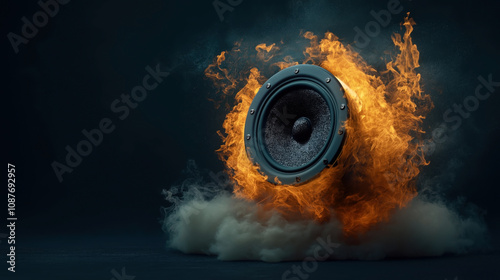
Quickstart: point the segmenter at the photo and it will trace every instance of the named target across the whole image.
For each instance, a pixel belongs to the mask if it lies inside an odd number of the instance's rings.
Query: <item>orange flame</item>
[[[257,52],[257,57],[261,60],[265,62],[267,62],[272,59],[277,51],[279,51],[279,47],[277,47],[275,43],[272,44],[268,46],[265,44],[263,43],[256,46],[255,49]]]
[[[234,195],[239,198],[254,200],[264,207],[279,210],[287,219],[307,218],[323,222],[335,216],[342,224],[344,233],[348,237],[362,233],[379,222],[386,221],[395,209],[403,207],[417,194],[413,179],[419,174],[421,166],[426,165],[419,138],[424,132],[421,127],[424,115],[432,105],[428,95],[424,95],[420,85],[420,75],[415,70],[418,66],[419,53],[410,36],[415,22],[407,16],[403,24],[406,29],[403,37],[396,33],[392,39],[399,52],[386,66],[386,71],[378,72],[370,66],[349,46],[344,46],[334,34],[327,32],[322,40],[309,31],[302,35],[311,42],[305,50],[303,63],[312,63],[327,69],[341,81],[349,102],[350,116],[345,125],[346,135],[345,143],[335,165],[327,168],[315,178],[298,186],[272,184],[247,157],[244,140],[244,130],[246,115],[252,101],[265,79],[256,67],[250,70],[245,85],[235,96],[236,104],[223,123],[225,135],[218,131],[224,142],[217,152],[227,167],[231,177],[235,183]],[[210,69],[217,68],[225,74],[229,73],[219,65],[227,53],[223,52],[205,72],[218,86],[231,88],[234,84],[234,78],[210,75]],[[256,48],[267,63],[279,49],[273,45],[260,44]],[[271,64],[283,68],[297,64],[289,55],[283,61]]]

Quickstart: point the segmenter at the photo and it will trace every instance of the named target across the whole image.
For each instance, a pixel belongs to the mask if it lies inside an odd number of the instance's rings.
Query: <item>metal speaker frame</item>
[[[344,123],[348,118],[347,100],[344,96],[344,91],[339,81],[327,70],[318,66],[307,64],[302,64],[283,69],[267,80],[259,90],[252,102],[246,118],[244,133],[244,139],[248,157],[256,164],[258,164],[262,173],[268,176],[268,181],[275,183],[275,177],[283,184],[297,184],[305,182],[313,178],[329,165],[335,162],[341,150],[345,137]],[[272,103],[285,94],[293,88],[311,89],[318,93],[327,102],[331,120],[328,138],[318,154],[311,160],[301,166],[286,166],[277,162],[268,152],[264,138],[264,127]],[[302,117],[298,115],[294,122]]]

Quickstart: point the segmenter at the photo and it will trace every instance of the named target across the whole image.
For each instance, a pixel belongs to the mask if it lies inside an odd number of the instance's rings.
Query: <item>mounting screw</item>
[[[338,132],[339,135],[342,135],[344,133],[342,129],[339,129]],[[248,137],[249,137],[249,136],[248,135]]]
[[[332,79],[328,77],[327,79],[326,77],[326,83],[329,83],[331,80]]]
[[[252,110],[251,108],[250,113],[252,116],[255,112],[255,110],[253,109]]]
[[[249,134],[247,134],[246,139],[249,140],[251,139],[251,135]]]
[[[294,178],[296,179],[296,182],[300,182],[301,180],[301,178],[299,177]]]
[[[267,82],[266,87],[268,90],[271,86],[271,84],[269,83],[268,84]]]
[[[328,160],[326,159],[323,160],[324,165],[328,165]]]
[[[341,104],[340,109],[343,110],[344,110],[346,106],[344,105],[346,104]]]
[[[299,69],[295,69],[294,73],[297,74],[299,73]]]

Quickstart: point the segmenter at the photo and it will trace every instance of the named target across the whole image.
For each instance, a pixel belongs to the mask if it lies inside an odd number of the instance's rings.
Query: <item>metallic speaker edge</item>
[[[348,117],[348,107],[347,100],[344,95],[344,90],[341,84],[336,77],[327,70],[319,66],[307,64],[302,64],[286,68],[278,72],[266,81],[253,99],[246,118],[244,132],[246,153],[252,161],[259,166],[261,172],[268,176],[268,181],[274,182],[274,178],[278,178],[279,181],[284,184],[300,184],[309,180],[316,176],[326,167],[335,162],[341,150],[346,134],[343,126]],[[265,144],[258,141],[258,125],[255,124],[262,118],[264,113],[262,109],[263,105],[275,94],[280,94],[279,88],[283,85],[294,81],[302,81],[306,84],[312,82],[319,84],[330,94],[332,106],[332,113],[334,120],[333,127],[325,147],[320,154],[316,157],[316,161],[312,162],[306,167],[302,167],[287,171],[282,171],[272,165],[269,161],[264,159]]]

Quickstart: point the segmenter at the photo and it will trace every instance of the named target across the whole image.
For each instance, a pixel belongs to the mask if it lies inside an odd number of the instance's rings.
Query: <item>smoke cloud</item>
[[[236,198],[232,195],[225,184],[210,182],[205,182],[193,164],[190,171],[195,171],[196,175],[181,185],[164,192],[167,198],[173,205],[164,212],[163,228],[168,234],[167,246],[185,253],[215,255],[222,260],[259,260],[269,262],[300,260],[312,256],[319,240],[335,245],[329,258],[340,260],[346,259],[377,260],[393,257],[421,257],[440,256],[446,254],[460,254],[482,250],[487,247],[487,229],[483,219],[483,214],[475,207],[462,201],[448,203],[433,194],[431,199],[421,194],[405,207],[396,211],[387,222],[378,225],[357,238],[348,240],[343,236],[341,224],[333,217],[328,223],[320,224],[312,220],[286,220],[278,213],[272,210],[265,210],[256,203]]]

